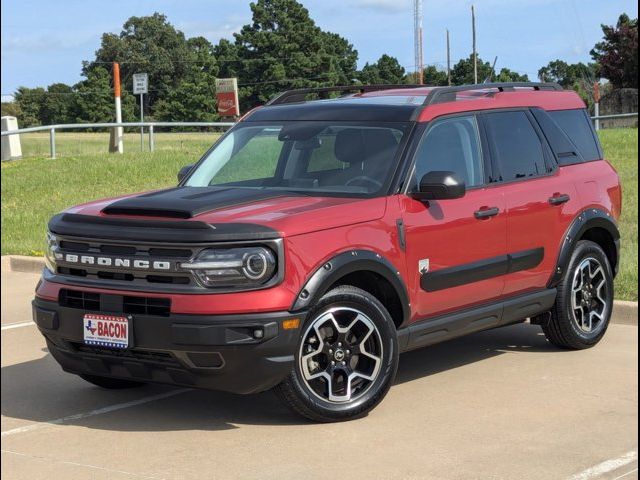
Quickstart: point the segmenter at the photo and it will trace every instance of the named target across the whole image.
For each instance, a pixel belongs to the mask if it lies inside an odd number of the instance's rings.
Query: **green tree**
[[[15,101],[19,109],[20,113],[18,117],[18,122],[21,127],[26,127],[42,125],[40,114],[41,108],[46,95],[46,90],[41,87],[32,88],[24,87],[19,87],[14,95]]]
[[[73,87],[62,83],[54,83],[48,87],[46,93],[43,98],[39,113],[39,119],[42,124],[47,125],[67,123],[71,123],[75,121],[76,111],[76,107],[74,91]]]
[[[511,70],[507,67],[499,69],[501,70],[492,76],[484,78],[490,78],[494,82],[528,82],[529,78],[527,74],[521,74],[517,72]]]
[[[444,86],[448,85],[448,81],[447,72],[439,69],[435,65],[431,65],[426,67],[423,71],[423,80],[426,85],[439,86]]]
[[[115,121],[115,117],[113,92],[113,88],[111,83],[112,75],[110,66],[102,65],[103,66],[93,68],[87,72],[87,78],[74,85],[76,109],[76,121],[80,123],[89,123],[110,122]],[[123,121],[136,121],[135,111],[136,105],[134,96],[125,90],[121,91],[122,115]]]
[[[638,18],[630,19],[628,15],[621,14],[615,26],[601,25],[604,36],[603,41],[597,43],[590,53],[592,57],[599,65],[601,75],[612,83],[615,88],[638,88]]]
[[[490,79],[495,82],[512,82],[529,81],[527,74],[522,75],[507,68],[503,68],[498,72],[494,72],[492,66],[489,62],[484,62],[478,55],[477,62],[477,73],[478,83],[483,83],[485,80]],[[468,58],[460,60],[452,69],[452,81],[453,85],[465,85],[474,83],[474,66],[473,55],[470,55]]]
[[[215,80],[218,69],[216,61],[213,55],[213,45],[203,37],[195,37],[187,41],[196,68],[189,69],[185,74],[183,79],[173,88],[167,90],[156,103],[153,113],[155,119],[165,121],[214,121],[218,119],[215,94]]]
[[[401,84],[405,83],[405,70],[396,58],[385,54],[383,54],[377,61],[371,64],[366,63],[362,70],[358,75],[359,80],[365,84]]]
[[[565,88],[575,88],[577,84],[581,84],[585,83],[592,84],[598,80],[598,68],[596,64],[592,63],[587,65],[583,63],[570,64],[558,59],[551,62],[538,70],[538,76],[541,81],[552,82],[557,82]]]
[[[250,4],[252,15],[252,23],[243,27],[239,33],[235,35],[235,49],[226,41],[220,43],[213,52],[237,55],[237,63],[227,56],[221,67],[220,75],[225,77],[235,73],[241,85],[242,110],[264,103],[277,93],[284,89],[332,85],[343,83],[351,84],[356,75],[357,53],[349,42],[338,35],[322,31],[309,16],[308,10],[295,0],[259,0]]]
[[[14,101],[12,102],[1,102],[1,116],[7,116],[20,117],[21,111],[19,105]]]
[[[109,66],[114,62],[119,62],[123,90],[132,91],[132,74],[137,73],[148,73],[150,86],[149,99],[151,104],[164,93],[172,88],[183,79],[189,69],[194,66],[189,62],[196,61],[183,33],[175,29],[167,20],[165,15],[155,13],[150,16],[129,18],[124,24],[120,34],[107,33],[103,34],[100,48],[96,52],[95,60],[83,63],[83,74],[87,76],[94,69]]]

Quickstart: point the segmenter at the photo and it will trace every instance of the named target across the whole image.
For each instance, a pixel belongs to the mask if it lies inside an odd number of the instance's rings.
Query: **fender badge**
[[[430,266],[430,261],[427,257],[427,259],[423,259],[419,260],[418,265],[418,269],[420,274],[424,275],[424,274],[428,273]]]

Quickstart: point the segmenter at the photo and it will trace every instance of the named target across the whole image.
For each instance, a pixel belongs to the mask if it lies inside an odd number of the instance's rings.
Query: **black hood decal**
[[[155,220],[98,216],[67,213],[62,213],[52,217],[48,225],[49,231],[62,236],[93,238],[103,240],[174,243],[182,244],[275,239],[281,237],[279,232],[264,225],[244,223],[230,223],[210,224],[193,220]]]
[[[177,187],[169,189],[158,191],[118,200],[104,208],[102,212],[106,214],[172,218],[187,219],[212,210],[244,204],[282,196],[281,193],[272,192],[250,188],[208,187]]]

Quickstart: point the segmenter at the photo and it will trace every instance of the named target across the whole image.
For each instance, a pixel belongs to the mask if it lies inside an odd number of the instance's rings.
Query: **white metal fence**
[[[149,150],[154,152],[155,146],[155,127],[162,127],[183,128],[188,127],[211,127],[227,129],[234,125],[234,122],[124,122],[120,123],[93,123],[71,124],[62,124],[32,127],[0,132],[2,136],[47,131],[49,132],[50,156],[52,159],[56,159],[56,131],[65,130],[100,129],[111,129],[119,127],[143,128],[147,128]]]
[[[155,150],[155,127],[162,127],[183,128],[188,127],[214,127],[227,129],[235,124],[232,122],[125,122],[121,123],[98,123],[64,124],[32,127],[0,132],[2,136],[14,135],[34,132],[49,131],[50,145],[50,158],[56,159],[56,141],[55,137],[56,131],[65,130],[92,129],[110,129],[118,127],[127,127],[136,128],[146,127],[148,134],[148,143],[150,152]],[[602,115],[591,117],[594,122],[596,130],[600,130],[600,120],[608,120],[613,119],[637,117],[639,113],[629,113],[609,115]],[[142,137],[141,139],[141,148],[142,146]]]

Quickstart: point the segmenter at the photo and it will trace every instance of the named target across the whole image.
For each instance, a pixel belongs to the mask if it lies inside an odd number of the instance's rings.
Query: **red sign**
[[[216,95],[218,112],[221,116],[226,117],[239,116],[240,114],[238,95],[237,78],[231,78],[229,79],[216,79]]]

